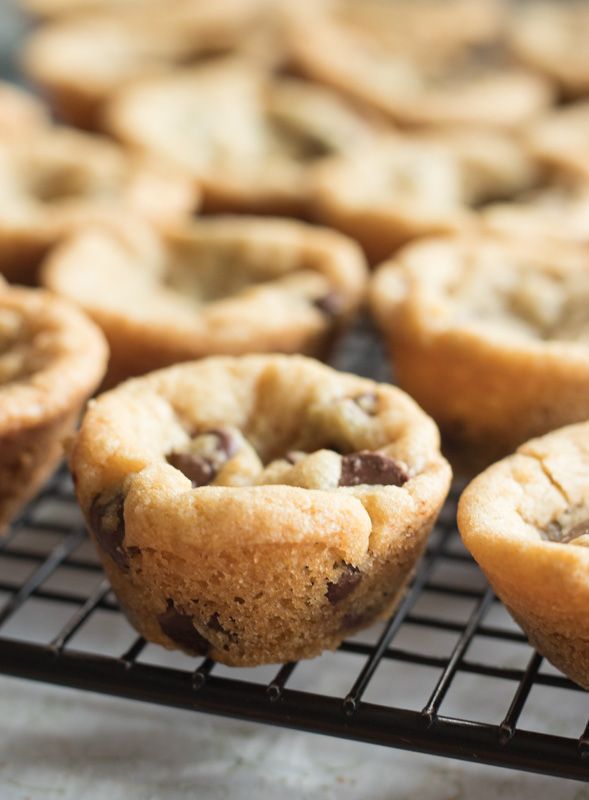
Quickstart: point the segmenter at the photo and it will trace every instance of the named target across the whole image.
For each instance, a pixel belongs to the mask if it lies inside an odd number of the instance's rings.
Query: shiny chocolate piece
[[[569,543],[581,537],[589,534],[589,519],[585,519],[574,526],[563,535],[560,540],[563,543]]]
[[[229,430],[222,428],[215,428],[205,431],[202,435],[214,435],[218,437],[219,443],[218,445],[219,451],[225,455],[227,460],[233,457],[239,450],[239,443],[233,433]]]
[[[92,501],[89,512],[89,524],[92,532],[102,550],[107,553],[120,568],[127,571],[129,567],[128,553],[123,546],[125,534],[124,506],[125,498],[120,491],[105,499],[104,495],[97,495]]]
[[[328,582],[325,595],[331,604],[335,605],[340,603],[350,595],[358,585],[362,579],[362,574],[358,568],[344,562],[344,569],[336,582]]]
[[[194,628],[192,616],[183,613],[176,609],[173,599],[167,598],[167,610],[158,616],[158,621],[162,632],[177,644],[196,655],[206,655],[209,649],[209,642]]]
[[[365,451],[354,453],[342,456],[342,465],[339,486],[344,487],[363,485],[385,485],[402,486],[408,481],[409,475],[405,466],[400,462],[376,452]]]
[[[183,473],[192,483],[193,488],[209,485],[216,475],[217,471],[212,462],[205,458],[196,454],[179,452],[172,452],[166,457],[169,464]]]
[[[166,457],[169,464],[177,469],[190,479],[194,488],[205,486],[213,481],[223,465],[234,456],[239,449],[239,443],[231,431],[221,428],[217,428],[201,432],[195,438],[197,445],[199,438],[213,436],[217,438],[217,442],[214,453],[200,454],[196,452],[188,452],[174,451]]]

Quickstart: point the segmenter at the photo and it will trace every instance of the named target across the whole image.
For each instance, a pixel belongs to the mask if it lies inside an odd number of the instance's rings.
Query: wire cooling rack
[[[587,714],[587,695],[544,662],[527,644],[524,636],[508,616],[461,545],[455,527],[456,491],[448,502],[404,600],[390,620],[344,642],[338,650],[314,660],[252,669],[237,669],[167,651],[138,638],[121,613],[86,535],[67,473],[62,468],[22,514],[0,546],[0,672],[133,699],[390,746],[582,780],[589,780],[589,727],[584,726],[582,714]],[[365,325],[346,341],[334,361],[335,365],[381,378],[388,372],[376,339]],[[566,730],[554,730],[553,716],[545,725],[542,709],[561,707]]]

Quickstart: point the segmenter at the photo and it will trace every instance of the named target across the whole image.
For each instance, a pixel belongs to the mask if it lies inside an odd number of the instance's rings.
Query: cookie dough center
[[[245,486],[278,484],[329,490],[341,487],[374,486],[401,486],[410,478],[408,466],[384,453],[357,447],[361,438],[354,434],[354,428],[359,425],[367,426],[378,413],[378,397],[371,393],[363,393],[353,397],[341,399],[334,404],[332,424],[325,424],[325,409],[314,417],[313,411],[286,440],[270,428],[260,427],[245,431],[229,426],[196,431],[183,447],[177,448],[165,455],[167,463],[179,470],[192,482],[193,488],[211,485],[224,486]]]
[[[511,259],[508,253],[490,252],[486,254],[464,259],[463,268],[450,279],[446,286],[446,294],[453,318],[459,323],[466,322],[492,329],[499,335],[512,335],[516,333],[527,338],[555,341],[583,342],[589,338],[589,274],[582,270],[553,268],[550,264],[526,263],[516,256]]]

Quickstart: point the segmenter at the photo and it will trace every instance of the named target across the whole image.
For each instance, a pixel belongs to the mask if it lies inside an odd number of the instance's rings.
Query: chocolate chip
[[[216,451],[214,456],[197,454],[199,453],[173,451],[166,457],[169,464],[177,469],[190,479],[194,488],[208,485],[213,481],[222,465],[231,458],[239,449],[239,444],[236,438],[231,432],[221,428],[201,432],[196,438],[214,435],[217,439]]]
[[[216,611],[208,620],[207,625],[210,629],[218,632],[225,636],[229,641],[234,642],[238,642],[238,636],[233,632],[226,629],[220,622],[219,615]]]
[[[209,648],[209,642],[194,628],[192,616],[183,613],[177,610],[172,599],[167,599],[167,610],[158,616],[158,621],[164,634],[177,644],[197,655],[206,655]]]
[[[340,295],[336,292],[332,291],[322,297],[318,298],[313,301],[313,305],[327,316],[332,318],[339,316],[342,310],[342,300]]]
[[[342,456],[342,465],[339,486],[376,485],[387,485],[402,486],[409,478],[406,467],[400,462],[376,452],[366,451],[355,453]]]
[[[335,605],[343,601],[356,587],[360,583],[362,576],[358,568],[344,562],[344,569],[336,582],[328,581],[325,595],[331,604]]]
[[[202,435],[216,435],[219,440],[218,449],[226,455],[226,460],[228,460],[236,454],[239,449],[239,443],[233,433],[223,428],[215,428],[204,432]]]
[[[372,616],[366,613],[351,613],[344,615],[341,624],[341,630],[348,631],[355,628],[367,625],[372,618]]]
[[[213,630],[220,632],[226,633],[225,629],[224,629],[219,620],[219,616],[216,611],[209,619],[206,625]]]
[[[378,399],[376,393],[365,392],[353,398],[354,401],[363,412],[369,416],[374,416],[377,414],[378,404]]]
[[[564,534],[560,540],[563,543],[569,543],[585,535],[589,535],[589,519],[586,519],[572,527],[571,529]]]
[[[190,479],[194,488],[208,485],[214,478],[216,474],[216,470],[213,464],[207,459],[201,456],[195,454],[178,452],[172,452],[167,457],[168,463],[183,473],[186,477]]]
[[[129,569],[128,554],[123,545],[125,534],[124,507],[125,496],[119,492],[106,499],[101,495],[96,496],[92,501],[89,512],[89,521],[90,527],[99,545],[121,569],[125,570]]]

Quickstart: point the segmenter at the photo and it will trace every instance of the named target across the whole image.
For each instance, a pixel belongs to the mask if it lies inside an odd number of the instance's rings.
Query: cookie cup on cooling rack
[[[98,386],[106,368],[107,348],[102,334],[82,313],[68,303],[44,291],[9,287],[0,279],[0,531],[2,531],[19,510],[36,492],[55,467],[63,454],[63,441],[74,429],[85,401]]]
[[[480,237],[432,239],[410,245],[379,268],[371,286],[371,308],[388,343],[398,381],[440,425],[448,445],[476,467],[500,458],[531,437],[589,417],[589,260],[586,250],[554,247],[532,249],[529,244]]]
[[[491,42],[483,53],[463,42],[460,47],[438,50],[434,45],[425,52],[411,52],[411,46],[400,47],[389,40],[383,28],[372,30],[363,29],[331,14],[304,5],[290,4],[288,17],[290,50],[294,68],[313,80],[329,85],[371,109],[407,126],[442,126],[449,125],[517,129],[551,106],[554,92],[550,81],[537,73],[512,63],[509,53],[499,43]]]
[[[164,10],[163,5],[144,3],[126,9],[124,13],[98,13],[60,17],[34,31],[25,42],[22,59],[26,73],[41,88],[60,118],[76,126],[91,130],[102,129],[105,104],[123,85],[142,78],[168,73],[182,66],[195,65],[212,57],[244,47],[244,40],[249,43],[255,29],[259,27],[263,0],[217,0],[213,3],[174,1]]]
[[[459,502],[458,525],[464,542],[486,575],[494,590],[527,635],[532,645],[570,678],[585,688],[589,688],[589,627],[586,612],[589,597],[589,423],[583,423],[558,430],[520,446],[515,454],[491,466],[468,486]]]
[[[170,161],[190,175],[202,189],[205,211],[274,214],[308,217],[314,171],[330,156],[372,146],[377,126],[329,89],[284,76],[272,76],[243,59],[233,58],[195,69],[178,71],[172,75],[136,82],[117,94],[107,108],[106,118],[109,131],[128,146]]]
[[[77,495],[107,575],[130,621],[147,640],[242,667],[312,657],[395,608],[450,487],[450,468],[439,453],[439,436],[434,424],[407,395],[393,387],[339,372],[304,357],[271,355],[211,359],[175,366],[128,382],[101,396],[89,409],[69,456]]]
[[[238,355],[255,352],[297,352],[326,357],[337,337],[353,319],[364,296],[367,272],[363,255],[355,243],[336,232],[292,220],[224,216],[200,219],[171,228],[159,240],[148,228],[105,226],[82,230],[54,250],[41,270],[42,284],[81,306],[101,327],[109,342],[111,353],[108,380],[111,385],[122,379],[178,362],[217,354]]]
[[[127,153],[115,143],[105,138],[82,133],[69,128],[47,128],[32,136],[10,142],[0,139],[0,169],[2,173],[2,201],[0,205],[0,272],[10,281],[27,284],[35,282],[39,263],[51,247],[65,234],[80,225],[103,219],[118,219],[123,214],[144,218],[158,226],[186,217],[198,206],[199,196],[196,186],[173,168],[156,160]]]
[[[523,192],[535,185],[539,178],[538,165],[525,149],[511,137],[497,132],[451,129],[412,135],[384,135],[370,148],[332,158],[316,170],[313,185],[313,206],[316,219],[349,235],[361,244],[371,263],[377,263],[411,240],[428,235],[453,233],[478,225],[479,209],[484,203]]]

